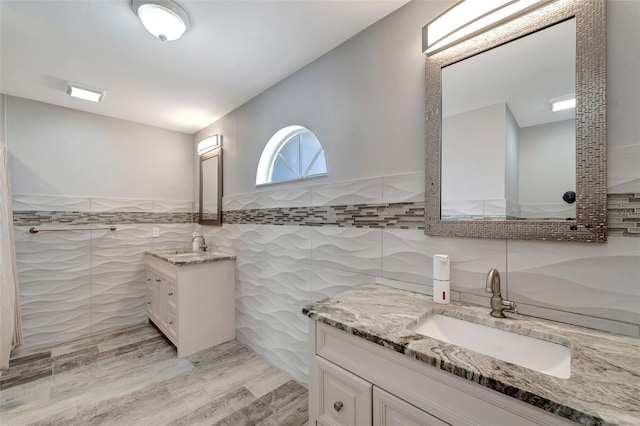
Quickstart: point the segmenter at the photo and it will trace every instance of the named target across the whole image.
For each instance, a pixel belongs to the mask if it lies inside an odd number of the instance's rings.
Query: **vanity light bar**
[[[67,82],[67,88],[66,93],[72,97],[90,101],[95,102],[100,102],[103,98],[105,94],[105,91],[99,89],[95,89],[91,88],[71,82]]]
[[[216,134],[208,137],[199,142],[197,146],[197,151],[199,155],[205,154],[221,146],[221,135]]]
[[[468,39],[492,27],[496,26],[554,0],[462,0],[439,16],[423,28],[423,41],[422,46],[423,52],[430,56],[454,44]]]

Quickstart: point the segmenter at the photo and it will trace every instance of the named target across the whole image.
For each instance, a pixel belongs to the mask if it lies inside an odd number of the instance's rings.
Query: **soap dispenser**
[[[433,259],[433,299],[435,303],[442,304],[450,304],[450,256],[445,254],[434,254]]]

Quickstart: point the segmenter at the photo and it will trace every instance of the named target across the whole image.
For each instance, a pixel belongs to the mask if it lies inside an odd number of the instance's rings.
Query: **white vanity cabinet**
[[[509,397],[378,345],[314,320],[309,320],[310,365],[309,370],[309,424],[327,426],[358,425],[392,426],[488,425],[494,426],[509,425],[570,425],[574,423],[518,400]]]
[[[175,265],[147,255],[147,316],[169,339],[177,348],[179,358],[185,357],[202,350],[235,338],[235,268],[233,260],[223,260],[197,264]]]

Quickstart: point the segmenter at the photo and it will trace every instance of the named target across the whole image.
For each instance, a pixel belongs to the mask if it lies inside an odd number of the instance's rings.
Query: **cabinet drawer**
[[[177,272],[176,270],[176,266],[166,262],[160,260],[152,256],[148,255],[146,257],[146,262],[148,267],[153,269],[161,273],[166,276],[171,278],[176,279]]]
[[[373,388],[373,426],[447,426],[448,424],[387,392],[375,386]]]
[[[318,357],[316,357],[320,390],[317,395],[319,411],[318,424],[327,426],[332,425],[358,426],[371,424],[371,405],[372,385],[358,377],[339,367]]]

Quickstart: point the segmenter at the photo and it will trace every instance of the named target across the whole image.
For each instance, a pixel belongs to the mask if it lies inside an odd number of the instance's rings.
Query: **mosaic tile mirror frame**
[[[558,0],[543,7],[426,58],[426,121],[425,234],[431,235],[530,240],[549,240],[604,243],[607,237],[606,104],[606,0]],[[576,38],[575,89],[576,94],[575,127],[576,143],[575,208],[575,218],[564,220],[503,220],[470,219],[443,220],[441,216],[442,96],[442,69],[450,65],[575,17]]]

